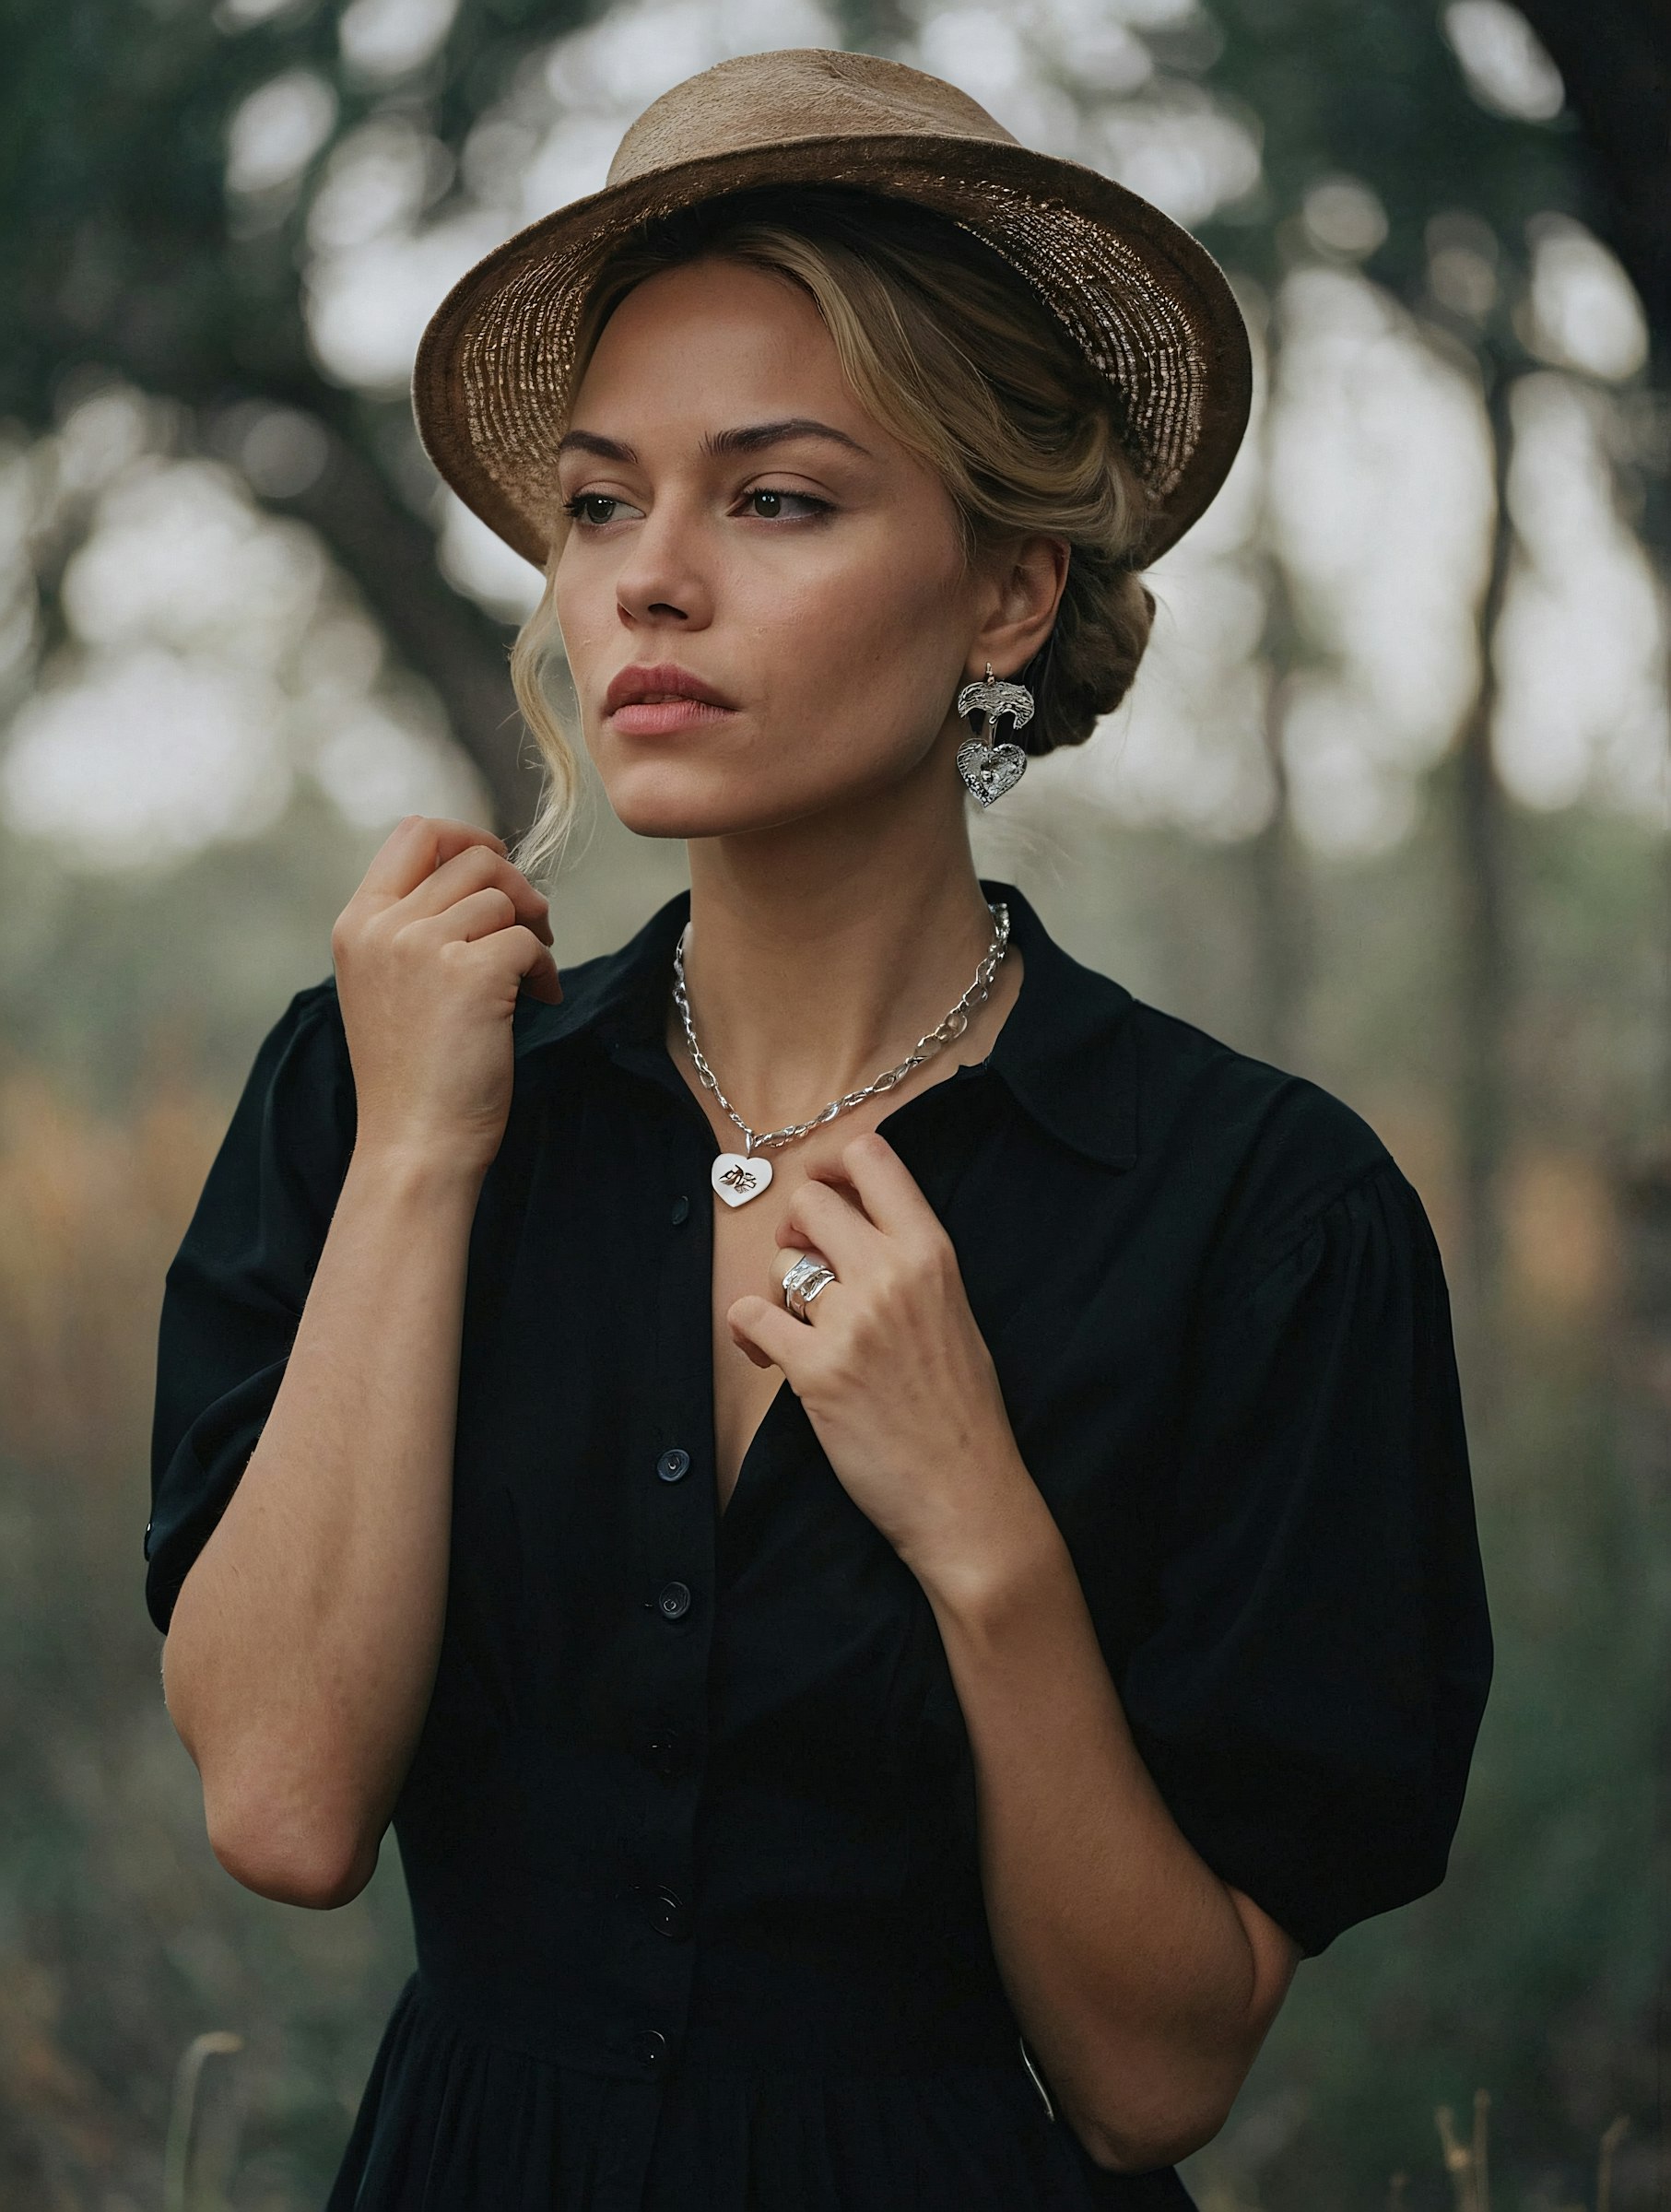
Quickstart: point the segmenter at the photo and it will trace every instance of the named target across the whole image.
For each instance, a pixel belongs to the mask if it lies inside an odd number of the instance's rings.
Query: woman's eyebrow
[[[636,463],[637,453],[629,445],[581,429],[571,429],[560,439],[557,451],[559,458],[571,451],[585,453],[600,458],[628,464]]]
[[[813,437],[831,441],[867,457],[875,457],[860,442],[837,428],[810,418],[790,418],[708,434],[702,441],[702,451],[712,455],[752,452],[794,439]],[[637,464],[638,454],[629,444],[578,429],[568,431],[559,441],[558,454],[577,451],[626,465]]]
[[[820,438],[834,441],[867,457],[873,457],[867,449],[845,432],[814,418],[791,418],[710,434],[702,440],[704,451],[713,454],[752,452],[766,446],[799,438]]]

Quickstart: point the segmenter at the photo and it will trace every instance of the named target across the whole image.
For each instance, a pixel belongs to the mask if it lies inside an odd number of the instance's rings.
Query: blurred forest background
[[[1226,2129],[1184,2171],[1206,2210],[1666,2212],[1671,2003],[1671,991],[1667,653],[1671,618],[1671,0],[1041,0],[944,8],[928,0],[8,0],[0,92],[0,2202],[38,2212],[318,2206],[410,1952],[397,1852],[350,1908],[314,1915],[240,1890],[207,1851],[195,1772],[168,1722],[141,1594],[153,1335],[162,1278],[257,1042],[295,989],[329,972],[329,926],[399,814],[446,811],[517,832],[535,795],[505,660],[538,581],[441,488],[415,439],[406,391],[416,335],[456,274],[523,222],[598,183],[624,124],[666,85],[729,53],[790,44],[866,47],[957,79],[1025,139],[1104,168],[1197,231],[1233,278],[1256,341],[1256,417],[1230,481],[1205,520],[1149,573],[1161,612],[1135,694],[1082,751],[1050,757],[977,832],[983,870],[1021,880],[1059,937],[1147,998],[1340,1092],[1378,1126],[1430,1206],[1452,1282],[1500,1662],[1448,1884],[1308,1963]],[[552,890],[559,961],[612,947],[684,879],[683,851],[629,839],[594,793],[592,829]],[[197,2084],[190,2188],[182,2131]]]

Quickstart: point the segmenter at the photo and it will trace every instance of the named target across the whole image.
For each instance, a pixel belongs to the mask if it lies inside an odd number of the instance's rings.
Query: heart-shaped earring
[[[961,781],[984,807],[1018,784],[1028,764],[1025,751],[1015,743],[993,744],[993,732],[999,716],[1008,717],[1013,730],[1018,730],[1034,717],[1034,695],[1024,683],[994,678],[990,661],[983,679],[966,684],[958,694],[957,711],[968,719],[981,718],[981,728],[959,747],[955,759]]]

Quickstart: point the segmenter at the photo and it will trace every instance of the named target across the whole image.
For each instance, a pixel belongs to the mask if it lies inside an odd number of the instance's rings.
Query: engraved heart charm
[[[712,1162],[711,1177],[715,1191],[727,1205],[735,1207],[757,1196],[767,1188],[773,1177],[771,1159],[762,1155],[745,1156],[733,1153],[722,1153]]]
[[[957,768],[965,784],[983,806],[989,806],[1019,782],[1027,765],[1027,756],[1020,747],[1006,743],[990,748],[980,739],[971,737],[959,747],[956,757]]]

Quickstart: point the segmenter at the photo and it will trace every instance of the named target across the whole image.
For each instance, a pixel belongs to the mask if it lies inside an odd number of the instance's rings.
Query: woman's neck
[[[994,934],[960,818],[954,814],[949,835],[909,841],[898,821],[845,836],[824,817],[761,832],[690,841],[691,910],[685,960],[687,992],[700,1049],[739,1114],[759,1132],[809,1118],[826,1103],[901,1061],[968,989]],[[1010,1000],[994,986],[994,1000],[972,1016],[967,1059],[991,1049],[981,1034]],[[684,1051],[682,1022],[672,1017],[680,1053]]]

